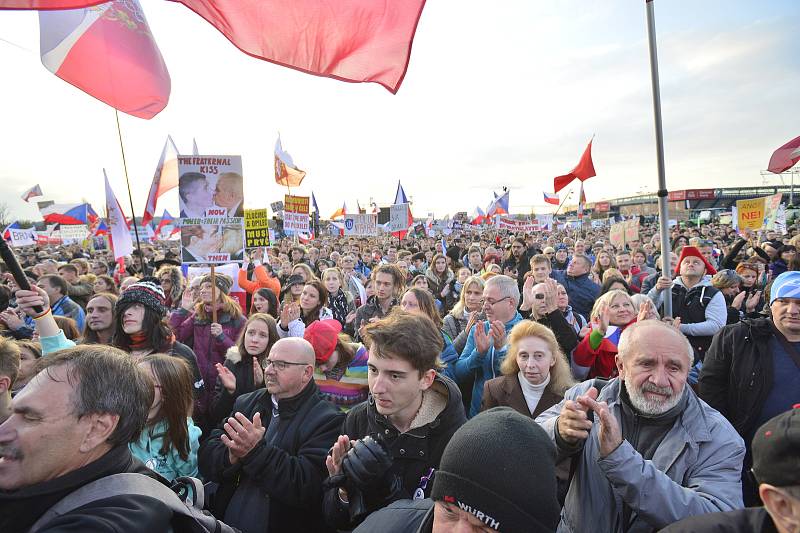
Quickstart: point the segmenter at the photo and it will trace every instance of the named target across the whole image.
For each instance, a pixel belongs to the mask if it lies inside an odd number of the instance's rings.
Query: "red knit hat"
[[[687,257],[696,257],[702,260],[706,269],[706,274],[713,275],[717,273],[716,269],[712,266],[700,252],[698,248],[693,246],[684,246],[682,249],[678,264],[676,268],[675,275],[680,275],[680,266],[683,260]]]
[[[303,338],[312,344],[315,354],[316,363],[321,364],[327,362],[336,348],[338,338],[338,334],[342,331],[342,326],[338,320],[332,319],[327,320],[318,320],[306,327]]]

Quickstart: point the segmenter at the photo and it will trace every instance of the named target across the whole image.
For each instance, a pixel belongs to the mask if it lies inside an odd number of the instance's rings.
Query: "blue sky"
[[[552,177],[572,169],[593,133],[596,177],[585,184],[589,202],[655,189],[656,171],[644,1],[624,1],[430,0],[423,12],[404,84],[396,96],[373,84],[350,84],[306,75],[244,56],[210,25],[179,4],[148,0],[141,2],[172,77],[172,97],[167,109],[152,121],[121,117],[136,212],[140,215],[165,135],[171,134],[181,150],[188,151],[195,136],[202,153],[242,154],[246,185],[246,206],[264,207],[284,193],[271,178],[272,149],[278,131],[298,165],[309,173],[300,192],[314,192],[325,217],[345,200],[350,208],[371,198],[383,206],[392,200],[400,178],[418,216],[432,211],[439,216],[488,204],[492,189],[510,186],[512,212],[546,211],[541,191],[552,190]],[[667,177],[669,189],[761,184],[760,174],[773,150],[800,133],[796,113],[800,81],[797,28],[800,23],[800,3],[793,1],[713,1],[655,0],[662,88]],[[38,23],[34,13],[0,12],[0,55],[7,82],[1,85],[3,126],[0,131],[0,197],[20,218],[37,218],[36,209],[18,199],[23,190],[39,182],[48,199],[64,202],[87,200],[102,209],[104,166],[119,197],[125,189],[113,111],[47,72],[38,60]],[[173,209],[174,194],[158,204]]]

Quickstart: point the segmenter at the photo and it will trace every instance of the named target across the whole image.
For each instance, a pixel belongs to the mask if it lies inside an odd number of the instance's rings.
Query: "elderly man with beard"
[[[744,442],[725,418],[697,397],[686,383],[693,352],[686,339],[676,328],[654,320],[646,320],[630,326],[622,334],[616,359],[619,375],[604,386],[599,394],[594,381],[587,381],[567,391],[562,402],[539,416],[536,421],[546,430],[556,445],[560,457],[573,456],[573,474],[562,513],[558,532],[604,531],[633,533],[658,530],[684,517],[742,508],[741,469],[745,451]]]

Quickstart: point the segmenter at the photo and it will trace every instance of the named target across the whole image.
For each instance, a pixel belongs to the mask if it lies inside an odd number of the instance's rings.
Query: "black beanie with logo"
[[[455,432],[444,450],[439,468],[436,472],[431,495],[434,500],[452,504],[476,517],[491,529],[508,533],[521,533],[555,531],[559,521],[560,507],[557,501],[555,465],[556,453],[555,447],[546,434],[533,420],[507,407],[497,407],[481,413],[468,421]]]

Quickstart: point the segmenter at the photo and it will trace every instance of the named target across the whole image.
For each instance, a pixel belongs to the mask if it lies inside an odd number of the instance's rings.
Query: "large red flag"
[[[774,152],[770,159],[768,167],[768,171],[778,174],[787,170],[796,164],[800,159],[800,137],[797,137],[779,148]]]
[[[578,164],[570,173],[560,176],[554,177],[554,193],[558,193],[562,189],[568,185],[575,179],[585,180],[596,175],[591,156],[592,141],[590,140]]]
[[[377,82],[396,94],[406,72],[415,30],[426,0],[174,0],[190,8],[218,29],[236,46],[249,55],[308,73],[353,82]]]
[[[165,64],[151,33],[140,4],[135,0],[115,0],[95,7],[61,11],[39,11],[41,62],[57,76],[94,97],[119,110],[139,118],[150,119],[165,107],[169,99],[171,81]]]

